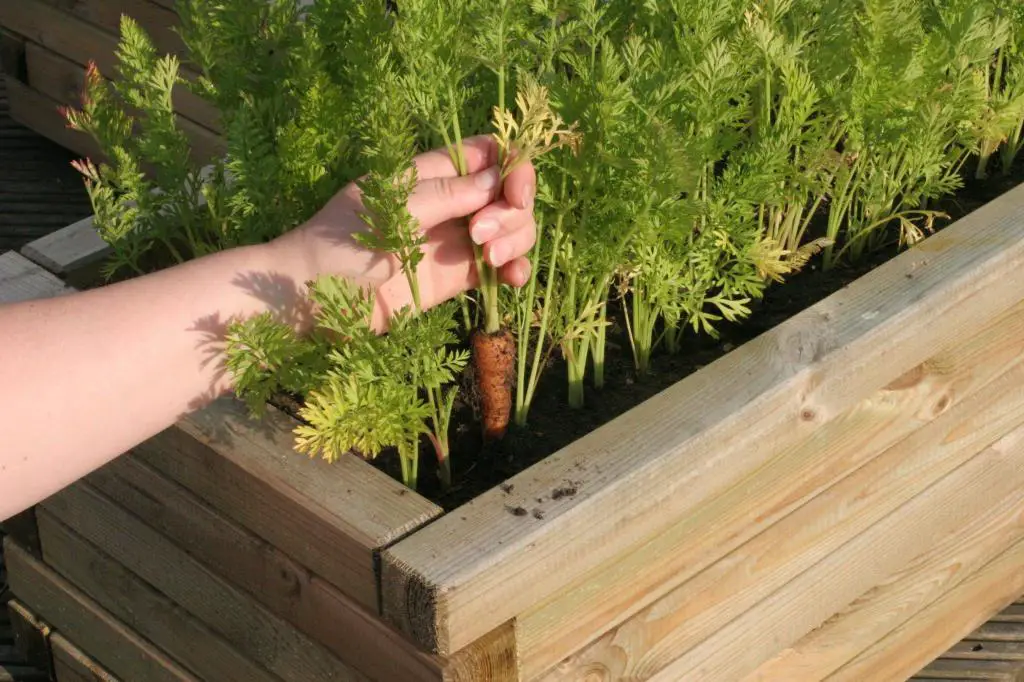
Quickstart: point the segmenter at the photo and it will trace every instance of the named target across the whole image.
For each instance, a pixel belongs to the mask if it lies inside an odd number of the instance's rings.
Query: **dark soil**
[[[752,315],[741,323],[722,328],[719,340],[703,335],[688,334],[678,354],[670,355],[662,349],[653,355],[650,375],[637,378],[620,310],[608,310],[614,325],[608,332],[604,388],[599,390],[587,384],[585,408],[575,409],[568,407],[565,363],[556,356],[546,368],[537,389],[526,428],[511,425],[503,440],[485,445],[473,410],[466,404],[457,405],[452,425],[451,444],[452,488],[442,491],[432,447],[425,440],[421,452],[418,492],[449,511],[500,484],[508,494],[512,491],[506,480],[698,370],[841,289],[900,253],[895,244],[870,254],[864,261],[825,272],[814,262],[783,285],[770,286],[763,299],[751,306]],[[930,207],[948,213],[949,219],[936,224],[937,231],[1024,181],[1024,158],[1007,178],[994,176],[984,181],[973,180],[973,172],[958,195]],[[371,463],[388,474],[400,479],[400,465],[396,453],[386,451]],[[576,495],[572,482],[547,494],[555,498]],[[525,516],[531,512],[522,507],[508,507],[511,514]]]

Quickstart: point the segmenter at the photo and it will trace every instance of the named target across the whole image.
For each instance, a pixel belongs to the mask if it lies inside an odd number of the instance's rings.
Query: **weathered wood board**
[[[38,44],[28,43],[26,47],[26,57],[28,84],[32,89],[64,105],[75,107],[80,106],[81,95],[85,82],[85,67]],[[188,140],[193,159],[200,164],[223,156],[227,150],[225,141],[218,134],[186,117],[182,112],[177,117],[178,127]],[[185,103],[178,103],[177,110],[195,115],[194,108],[196,97],[185,97]]]
[[[59,633],[55,633],[51,640],[56,682],[121,682],[108,671]]]
[[[100,492],[141,520],[173,541],[208,569],[217,572],[313,639],[322,643],[333,653],[372,679],[390,679],[423,682],[442,679],[442,662],[419,651],[377,618],[377,610],[364,607],[272,545],[214,510],[193,494],[132,455],[117,459],[88,477],[87,481]]]
[[[47,521],[47,512],[126,568],[124,579],[134,574],[172,602],[179,606],[249,660],[281,679],[308,682],[366,680],[323,648],[175,546],[168,540],[85,484],[76,484],[55,495],[40,505],[40,528],[45,559],[48,555],[47,534],[55,535],[60,529]],[[100,573],[77,573],[70,581],[85,588],[86,581],[95,592],[85,591],[106,608],[131,611],[127,606],[116,606],[117,586],[99,584]],[[202,639],[202,627],[164,625],[161,631],[169,643],[171,636],[195,637],[181,645],[195,647]],[[66,552],[52,562],[64,572],[82,568],[70,555],[75,552]],[[215,648],[211,639],[208,649],[193,653],[204,655],[204,664],[212,665],[217,655],[226,654],[228,647]],[[137,588],[130,596],[141,601],[154,599]],[[65,533],[60,539],[65,548],[74,540]],[[112,562],[107,567],[108,571],[118,570]],[[200,675],[209,676],[208,668],[204,668]],[[83,562],[86,569],[96,560]],[[264,676],[244,679],[270,679]]]
[[[42,0],[19,0],[15,2],[0,3],[0,25],[10,32],[23,37],[26,41],[43,47],[74,62],[83,67],[94,61],[102,74],[109,76],[116,75],[117,67],[116,55],[118,36],[98,26]],[[174,95],[175,110],[197,124],[216,133],[220,131],[219,116],[214,107],[180,85]],[[180,75],[189,80],[195,79],[195,74],[183,66]],[[108,4],[100,0],[96,0],[98,4]]]
[[[92,653],[101,664],[123,679],[157,682],[198,682],[197,678],[188,673],[179,665],[114,618],[40,561],[6,538],[4,547],[12,591],[25,603],[60,632]]]

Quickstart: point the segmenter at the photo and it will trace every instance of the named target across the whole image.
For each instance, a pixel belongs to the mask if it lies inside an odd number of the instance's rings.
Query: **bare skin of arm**
[[[304,295],[305,283],[322,274],[337,274],[377,290],[376,328],[385,333],[389,312],[412,303],[408,285],[394,258],[359,247],[351,235],[365,228],[357,213],[362,209],[357,188],[350,184],[308,222],[271,243],[221,252],[138,278],[66,296],[0,307],[0,508],[2,520],[42,500],[166,428],[182,416],[231,391],[230,375],[224,371],[221,334],[228,321],[268,311],[306,332],[309,318]],[[444,150],[418,156],[419,184],[408,207],[430,239],[418,274],[424,306],[435,305],[477,285],[472,241],[483,244],[486,259],[509,285],[521,286],[530,275],[526,255],[536,239],[532,210],[535,178],[533,168],[525,163],[499,186],[494,143],[485,137],[466,141],[471,175],[459,179]],[[257,281],[274,282],[277,286],[256,288],[243,283]]]

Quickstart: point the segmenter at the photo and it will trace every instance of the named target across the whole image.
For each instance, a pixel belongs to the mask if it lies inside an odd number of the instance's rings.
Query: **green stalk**
[[[606,348],[607,326],[607,298],[605,298],[600,306],[598,317],[600,323],[597,329],[593,353],[594,387],[600,389],[604,387],[605,353]]]
[[[550,263],[545,289],[544,302],[542,308],[540,324],[529,377],[524,396],[522,390],[517,394],[517,402],[515,420],[517,425],[522,426],[526,424],[528,414],[539,379],[541,369],[550,351],[542,357],[550,316],[552,295],[554,287],[558,253],[563,235],[564,213],[559,212],[556,222],[552,241]],[[565,178],[563,174],[563,196],[565,185]]]
[[[520,317],[518,335],[517,354],[517,378],[515,418],[516,424],[522,426],[525,421],[524,411],[527,358],[529,354],[531,323],[543,238],[543,220],[540,216],[537,221],[538,227],[536,239],[531,257],[531,274],[519,305],[519,311]],[[540,335],[537,341],[537,347],[542,346],[544,337]]]

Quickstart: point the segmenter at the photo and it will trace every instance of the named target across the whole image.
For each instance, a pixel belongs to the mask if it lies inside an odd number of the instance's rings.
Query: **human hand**
[[[460,178],[446,149],[433,150],[414,158],[419,180],[407,207],[427,236],[423,258],[417,270],[422,305],[429,308],[479,285],[472,242],[480,243],[486,263],[498,269],[500,281],[513,286],[523,286],[530,276],[530,262],[525,256],[536,241],[536,226],[532,211],[537,177],[531,163],[519,164],[502,183],[499,178],[497,145],[491,136],[479,136],[463,141],[469,175]],[[322,274],[338,274],[376,289],[378,302],[377,321],[412,303],[411,292],[398,260],[393,255],[372,250],[358,243],[352,236],[368,228],[359,216],[363,209],[359,188],[353,183],[342,189],[304,225],[282,238],[303,253],[301,260],[308,271],[306,280]],[[464,218],[470,216],[468,232]]]

